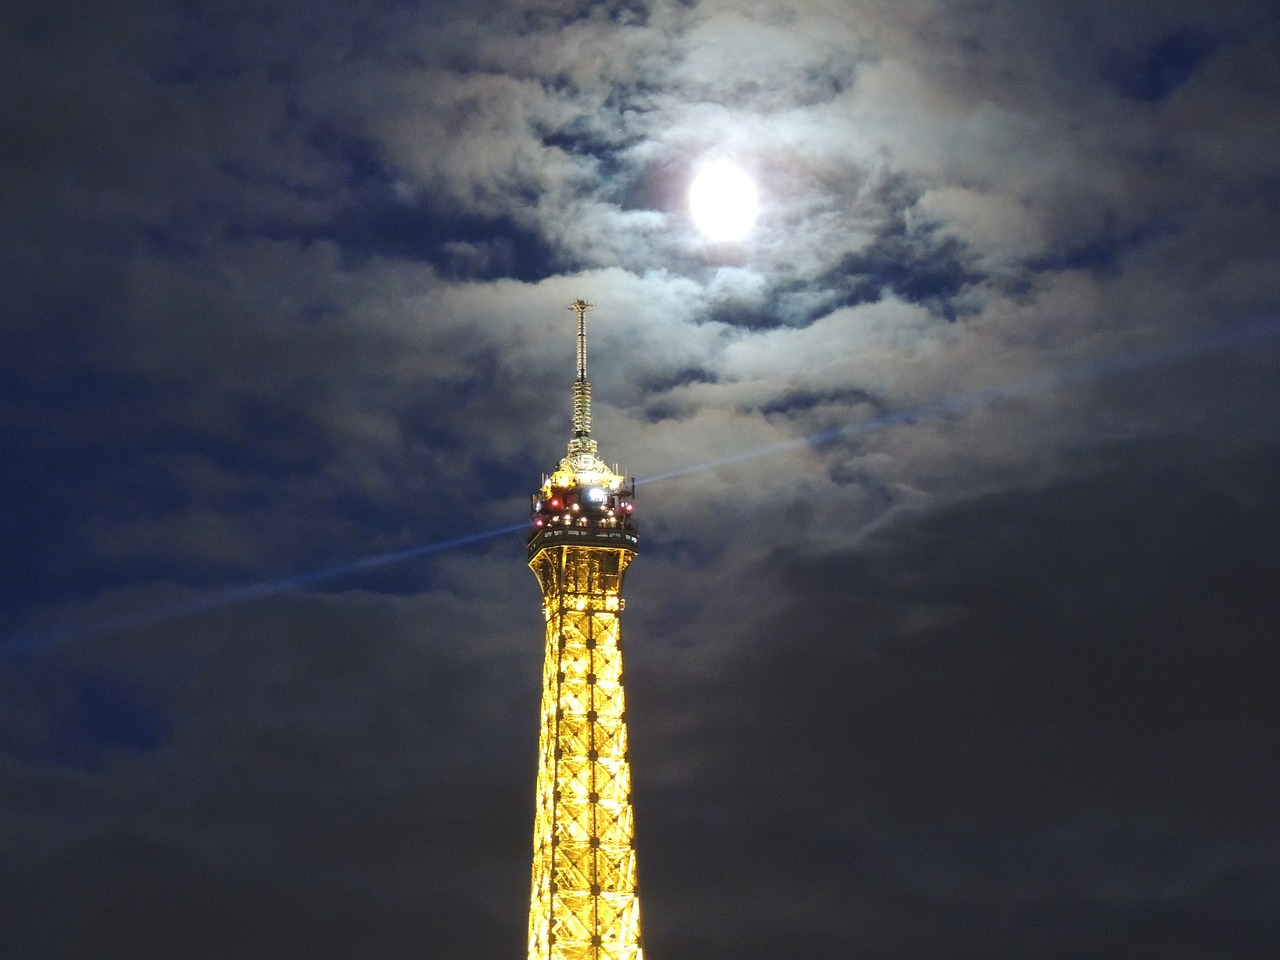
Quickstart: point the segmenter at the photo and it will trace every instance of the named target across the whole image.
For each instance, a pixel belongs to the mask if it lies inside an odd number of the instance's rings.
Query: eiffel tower
[[[570,306],[577,318],[577,376],[572,386],[573,430],[567,454],[533,497],[532,530],[528,539],[528,561],[541,586],[546,629],[528,941],[528,960],[642,960],[620,626],[623,575],[637,551],[633,486],[597,457],[597,444],[591,437],[591,388],[586,376],[586,314],[592,306],[580,298]]]

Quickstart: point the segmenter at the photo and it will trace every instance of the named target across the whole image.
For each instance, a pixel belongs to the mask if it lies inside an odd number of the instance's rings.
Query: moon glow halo
[[[714,242],[730,242],[744,239],[754,226],[758,211],[758,194],[754,183],[744,171],[726,160],[714,160],[701,167],[689,188],[689,208],[694,223],[705,236]]]

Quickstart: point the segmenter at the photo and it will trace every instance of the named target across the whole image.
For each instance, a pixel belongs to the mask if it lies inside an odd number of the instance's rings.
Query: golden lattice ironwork
[[[595,443],[590,438],[590,389],[586,381],[585,300],[572,305],[578,320],[578,369],[574,387],[574,436],[567,455],[533,498],[533,530],[529,539],[529,564],[541,584],[546,630],[528,946],[529,960],[642,960],[620,628],[623,576],[636,551],[633,486],[595,457]]]

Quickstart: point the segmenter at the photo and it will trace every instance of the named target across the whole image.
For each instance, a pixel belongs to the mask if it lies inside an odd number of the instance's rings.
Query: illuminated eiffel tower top
[[[587,378],[587,354],[586,315],[593,305],[583,299],[577,299],[568,308],[575,312],[577,321],[576,346],[576,375],[572,387],[572,437],[568,443],[567,457],[562,459],[556,472],[544,482],[544,486],[566,487],[581,484],[601,485],[615,492],[621,487],[623,478],[597,457],[598,444],[591,436],[591,386]]]
[[[586,314],[591,306],[586,300],[579,299],[570,305],[577,318],[577,356],[576,375],[572,386],[573,414],[572,434],[566,455],[552,474],[544,477],[538,493],[533,496],[533,526],[528,542],[531,558],[540,549],[555,542],[581,543],[625,540],[630,549],[634,549],[636,541],[632,512],[634,508],[634,487],[615,467],[611,468],[597,456],[597,443],[591,436],[591,387],[587,379]]]

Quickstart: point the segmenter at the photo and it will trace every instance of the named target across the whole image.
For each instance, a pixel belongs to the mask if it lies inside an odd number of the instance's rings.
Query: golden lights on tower
[[[577,374],[573,386],[573,434],[567,454],[533,497],[533,527],[528,540],[529,564],[541,584],[546,631],[528,942],[528,960],[642,960],[620,628],[623,576],[637,549],[633,485],[596,457],[597,443],[591,439],[590,386],[586,376],[586,300],[577,300],[570,306],[577,318]]]

